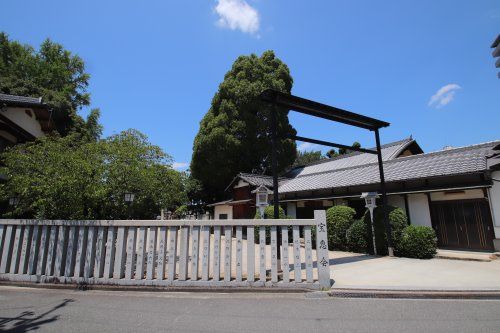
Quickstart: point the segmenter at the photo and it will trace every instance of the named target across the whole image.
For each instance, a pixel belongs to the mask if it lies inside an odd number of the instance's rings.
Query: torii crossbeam
[[[284,108],[293,111],[360,128],[366,129],[375,132],[376,150],[371,149],[351,147],[346,145],[297,136],[290,136],[289,138],[300,141],[327,146],[352,150],[365,153],[376,154],[378,158],[378,162],[380,178],[380,187],[382,198],[383,216],[388,242],[388,250],[389,256],[393,256],[394,252],[391,229],[388,219],[387,210],[387,197],[379,132],[379,128],[388,127],[390,123],[355,113],[331,106],[292,95],[283,93],[272,89],[267,89],[261,93],[260,98],[264,101],[274,105],[271,115],[272,149],[273,185],[274,218],[279,218],[279,204],[278,185],[277,162],[277,147],[276,143],[277,137],[277,124],[276,117],[277,107]]]

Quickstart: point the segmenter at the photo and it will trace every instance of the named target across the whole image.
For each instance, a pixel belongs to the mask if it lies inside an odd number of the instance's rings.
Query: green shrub
[[[403,229],[408,225],[407,220],[408,222],[405,212],[400,208],[391,206],[387,206],[389,223],[391,224],[391,233],[396,254],[400,254],[400,242]],[[387,243],[386,232],[383,217],[383,212],[382,207],[377,207],[374,211],[374,222],[377,250],[377,254],[382,255],[387,255]],[[366,226],[367,238],[366,237],[367,244],[372,244],[372,234],[369,210],[366,210],[363,220],[364,220]],[[368,252],[373,254],[373,247],[368,245]]]
[[[271,205],[265,208],[264,213],[265,219],[274,219],[274,207],[275,206]],[[254,229],[254,239],[255,243],[259,243],[259,230],[260,230],[258,226],[257,225]],[[279,219],[284,219],[288,218],[285,214],[284,208],[280,207],[279,208]],[[264,229],[266,229],[266,243],[270,243],[270,227],[268,226]],[[261,219],[260,211],[257,209],[254,219]],[[289,227],[289,240],[291,236],[291,227]],[[278,232],[280,232],[279,227],[277,231]]]
[[[340,205],[329,208],[326,212],[327,227],[329,248],[334,249],[346,250],[347,246],[346,233],[349,228],[354,222],[354,217],[356,213],[354,209],[347,206],[342,206]]]
[[[264,211],[264,218],[267,219],[274,219],[274,206],[272,205],[270,205],[266,207]],[[281,207],[279,207],[279,219],[285,219],[288,217],[286,217],[284,209]],[[254,219],[261,219],[261,217],[259,209],[257,209]]]
[[[349,228],[346,233],[347,250],[362,253],[366,253],[367,249],[367,235],[366,228],[365,224],[363,220],[356,220]]]
[[[410,225],[403,230],[400,244],[401,254],[406,257],[423,259],[432,258],[436,254],[437,242],[437,238],[435,232],[431,227]]]

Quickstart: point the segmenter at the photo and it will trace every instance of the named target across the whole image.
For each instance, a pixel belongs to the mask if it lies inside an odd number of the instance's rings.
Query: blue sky
[[[381,132],[382,142],[390,142],[413,135],[425,151],[437,150],[447,145],[458,146],[500,139],[500,83],[489,46],[500,31],[500,2],[496,0],[469,0],[316,1],[227,0],[209,1],[132,1],[4,0],[0,28],[14,39],[37,46],[48,36],[84,58],[91,77],[89,90],[92,95],[92,107],[101,107],[105,136],[130,128],[137,128],[172,156],[179,168],[190,161],[193,141],[201,119],[208,109],[212,98],[225,74],[239,55],[262,52],[271,48],[290,68],[294,81],[293,94],[388,121],[392,124]],[[337,125],[291,113],[290,119],[300,135],[349,144],[356,140],[367,146],[373,146],[373,134],[343,125]],[[319,148],[301,145],[302,149]]]

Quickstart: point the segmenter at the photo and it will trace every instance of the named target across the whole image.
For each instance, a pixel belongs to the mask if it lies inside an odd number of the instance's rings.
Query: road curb
[[[330,297],[337,298],[376,298],[417,299],[496,299],[494,300],[500,299],[500,290],[466,290],[462,291],[454,290],[392,290],[370,289],[332,289],[331,291],[327,292]]]
[[[147,286],[131,286],[109,285],[85,284],[63,284],[41,283],[22,282],[10,281],[0,281],[0,286],[7,286],[31,288],[48,289],[77,290],[83,291],[94,290],[117,291],[155,292],[188,292],[211,293],[283,293],[293,294],[302,293],[310,293],[314,290],[306,289],[276,288],[264,287],[255,287],[251,288],[237,287],[169,287]]]

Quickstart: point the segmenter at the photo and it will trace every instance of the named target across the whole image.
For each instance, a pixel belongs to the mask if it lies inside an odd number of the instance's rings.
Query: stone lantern
[[[372,231],[373,245],[374,254],[377,255],[376,242],[374,223],[374,218],[373,214],[374,210],[376,207],[376,199],[380,197],[379,196],[377,192],[363,192],[361,196],[362,199],[365,199],[365,207],[369,209],[370,214],[371,228]]]
[[[251,192],[256,194],[256,206],[259,210],[261,218],[264,219],[265,209],[269,204],[269,195],[273,193],[266,187],[264,185],[260,185],[258,188]]]

